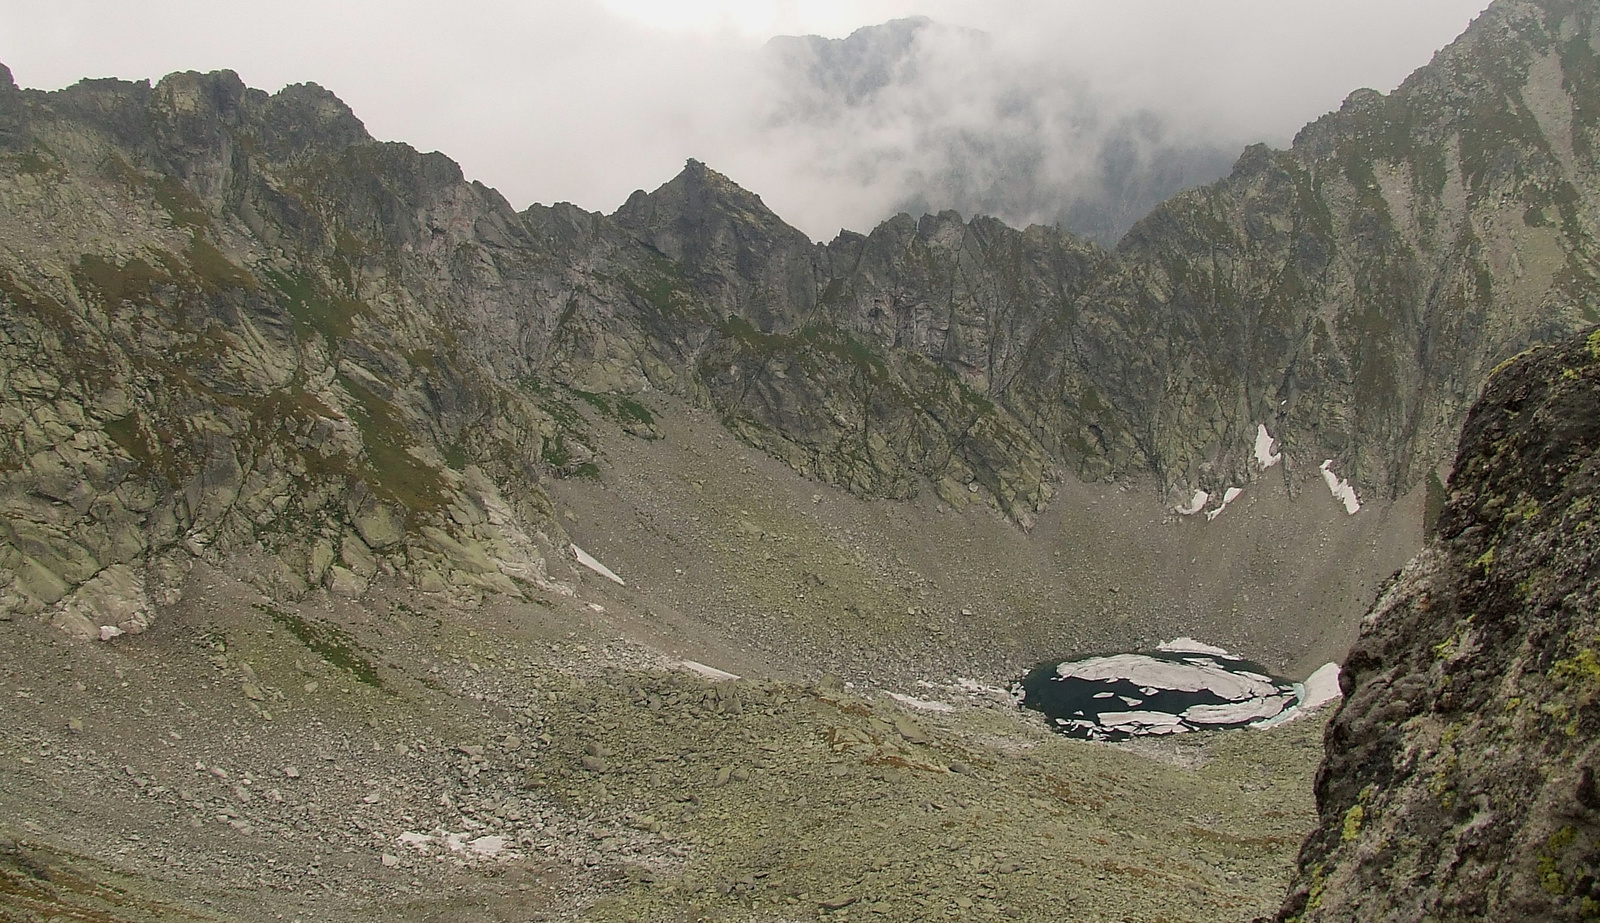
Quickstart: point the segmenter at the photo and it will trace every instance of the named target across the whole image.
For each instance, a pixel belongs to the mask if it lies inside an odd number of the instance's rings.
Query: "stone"
[[[59,603],[51,623],[74,637],[86,640],[97,639],[107,641],[125,634],[138,634],[147,629],[153,620],[155,607],[147,592],[143,573],[130,566],[118,564],[101,570]]]
[[[359,536],[348,532],[340,543],[340,560],[350,571],[365,580],[369,580],[377,573],[378,563],[371,550]]]
[[[1315,781],[1319,823],[1302,848],[1295,878],[1278,920],[1441,919],[1465,915],[1488,921],[1579,919],[1595,908],[1586,886],[1595,848],[1582,835],[1600,816],[1593,710],[1600,679],[1594,639],[1600,635],[1600,545],[1588,537],[1600,532],[1600,432],[1600,330],[1513,359],[1492,376],[1467,419],[1433,542],[1388,583],[1366,617],[1339,682],[1348,694],[1328,725],[1326,751]]]
[[[328,590],[336,595],[351,598],[358,598],[366,592],[368,585],[368,581],[348,568],[338,565],[333,565],[328,570],[326,580]]]
[[[51,626],[78,640],[89,641],[99,637],[99,630],[83,613],[76,611],[59,611],[52,617]]]
[[[893,719],[893,724],[896,732],[906,741],[913,744],[926,744],[929,740],[927,734],[920,725],[902,715],[896,715]]]
[[[405,519],[403,514],[368,492],[355,504],[355,508],[351,513],[351,522],[363,542],[371,549],[382,552],[400,544],[405,536]]]
[[[320,538],[312,545],[307,565],[307,579],[313,583],[321,583],[328,569],[333,563],[336,557],[336,552],[331,542],[324,538]]]

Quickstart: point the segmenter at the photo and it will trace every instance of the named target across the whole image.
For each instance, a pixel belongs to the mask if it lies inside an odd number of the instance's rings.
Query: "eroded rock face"
[[[1600,338],[1599,330],[1519,358],[1493,376],[1466,425],[1436,543],[1399,575],[1372,610],[1344,670],[1345,703],[1327,730],[1327,754],[1316,785],[1322,825],[1302,850],[1298,880],[1279,920],[1581,920],[1600,915],[1600,678]]]

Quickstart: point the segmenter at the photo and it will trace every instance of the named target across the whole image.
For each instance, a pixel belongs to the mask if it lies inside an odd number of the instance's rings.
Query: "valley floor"
[[[714,637],[654,624],[658,616],[596,593],[479,604],[388,589],[354,602],[314,593],[295,608],[272,602],[227,574],[197,563],[181,602],[146,634],[105,644],[77,642],[32,619],[0,623],[0,920],[616,920],[1028,920],[1241,921],[1276,910],[1301,839],[1315,821],[1310,782],[1321,755],[1321,720],[1123,748],[1061,739],[992,689],[1003,676],[961,686],[951,674],[899,692],[954,706],[947,712],[909,706],[876,688],[772,665],[745,678],[718,682],[681,665],[687,656],[730,670],[751,668]]]

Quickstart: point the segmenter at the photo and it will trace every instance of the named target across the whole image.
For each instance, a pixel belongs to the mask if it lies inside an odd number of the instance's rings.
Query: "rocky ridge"
[[[1593,12],[1581,4],[1504,0],[1391,96],[1359,92],[1285,151],[1249,150],[1228,179],[1164,204],[1110,253],[1056,231],[946,215],[896,220],[816,246],[727,179],[700,164],[606,218],[561,205],[517,212],[442,156],[372,139],[342,102],[310,84],[264,95],[227,73],[173,75],[154,85],[100,79],[46,94],[0,82],[4,391],[4,610],[41,611],[79,592],[130,600],[110,629],[136,631],[194,556],[266,551],[260,582],[288,599],[317,584],[355,594],[389,569],[431,589],[505,593],[570,583],[563,540],[540,481],[597,471],[577,407],[587,405],[649,439],[655,433],[636,395],[655,390],[715,409],[740,437],[805,473],[868,497],[910,497],[929,486],[950,507],[992,506],[1026,527],[1056,494],[1061,475],[1148,477],[1173,508],[1278,473],[1293,496],[1325,459],[1368,500],[1386,501],[1432,478],[1469,398],[1496,361],[1594,316],[1593,87]],[[1265,425],[1286,463],[1267,476],[1251,452]]]

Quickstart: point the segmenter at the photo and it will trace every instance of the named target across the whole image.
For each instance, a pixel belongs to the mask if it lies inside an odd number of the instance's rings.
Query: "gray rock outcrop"
[[[1600,329],[1516,360],[1494,375],[1467,422],[1436,542],[1392,583],[1369,615],[1342,674],[1346,698],[1326,732],[1326,756],[1316,784],[1321,824],[1302,849],[1296,884],[1278,919],[1284,921],[1585,920],[1600,914],[1600,789],[1600,709],[1600,577],[1600,522],[1594,499],[1600,491]]]

